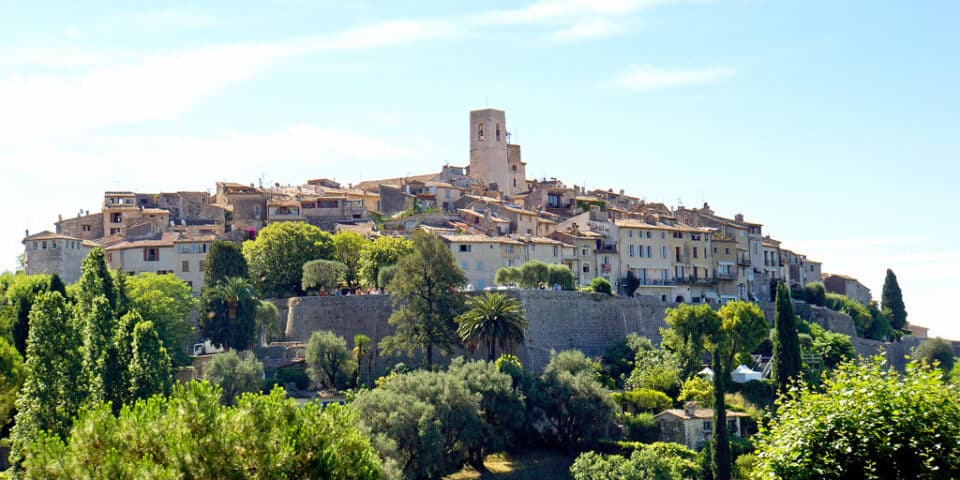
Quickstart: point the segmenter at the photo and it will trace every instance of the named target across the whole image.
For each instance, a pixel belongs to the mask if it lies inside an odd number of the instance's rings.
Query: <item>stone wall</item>
[[[558,351],[575,348],[590,356],[600,356],[610,346],[632,332],[649,338],[657,345],[660,339],[659,328],[663,325],[663,309],[671,305],[647,298],[619,298],[590,294],[533,290],[509,292],[523,302],[528,324],[526,345],[514,352],[528,368],[540,371],[549,360],[550,350]],[[394,331],[387,321],[392,310],[390,296],[372,296],[306,297],[291,298],[287,302],[285,340],[289,342],[306,342],[313,331],[322,329],[331,330],[344,337],[351,349],[353,335],[363,333],[377,342]]]

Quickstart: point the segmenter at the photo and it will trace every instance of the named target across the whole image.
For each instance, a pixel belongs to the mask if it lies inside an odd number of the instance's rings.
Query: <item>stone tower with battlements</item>
[[[521,162],[520,146],[510,144],[506,127],[504,111],[492,109],[470,111],[470,157],[469,172],[470,176],[481,180],[485,187],[498,191],[509,197],[527,191],[525,172],[525,163]]]

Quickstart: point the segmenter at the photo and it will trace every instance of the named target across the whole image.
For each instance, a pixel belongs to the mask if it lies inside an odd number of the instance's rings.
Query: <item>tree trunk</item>
[[[426,356],[428,369],[432,371],[433,369],[433,345],[431,344],[427,344],[426,349]]]
[[[491,340],[489,343],[488,348],[488,361],[492,362],[496,360],[495,347],[495,342]]]
[[[724,364],[718,348],[713,354],[714,382],[714,419],[712,445],[713,450],[712,461],[713,459],[714,480],[731,480],[731,464],[729,438],[726,422],[725,400],[724,396],[729,376],[728,366]]]

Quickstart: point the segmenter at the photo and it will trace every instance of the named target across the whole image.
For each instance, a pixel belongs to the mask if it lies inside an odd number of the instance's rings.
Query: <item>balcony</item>
[[[640,281],[639,286],[672,286],[677,285],[677,282],[673,279],[648,279]]]
[[[677,277],[675,280],[677,285],[711,285],[716,283],[716,278],[710,277],[703,277],[685,276],[683,277]]]
[[[599,254],[617,254],[617,249],[616,245],[599,245],[595,251]]]
[[[735,280],[739,277],[737,272],[717,272],[716,275],[716,279],[719,280]]]
[[[745,266],[750,267],[751,263],[749,256],[738,256],[737,261],[737,265],[741,266]]]

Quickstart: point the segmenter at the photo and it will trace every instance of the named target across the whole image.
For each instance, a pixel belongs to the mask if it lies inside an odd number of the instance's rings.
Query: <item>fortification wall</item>
[[[612,297],[604,295],[536,290],[525,290],[511,293],[523,302],[528,325],[525,345],[518,355],[525,366],[536,371],[542,370],[549,360],[551,350],[580,349],[586,356],[600,356],[612,345],[622,340],[630,332],[649,338],[655,345],[660,343],[660,327],[665,327],[663,309],[676,304],[664,303],[649,297],[628,298]]]
[[[659,328],[663,325],[663,309],[673,304],[665,304],[649,298],[619,298],[574,292],[534,291],[509,292],[523,303],[528,323],[525,345],[514,352],[529,369],[541,370],[548,362],[551,349],[557,351],[575,348],[590,356],[599,356],[610,346],[632,332],[649,338],[656,344],[660,342]],[[362,333],[377,342],[394,332],[388,321],[392,308],[390,296],[299,297],[288,299],[284,326],[285,342],[306,342],[312,332],[320,329],[331,330],[344,337],[351,349],[353,335]]]

